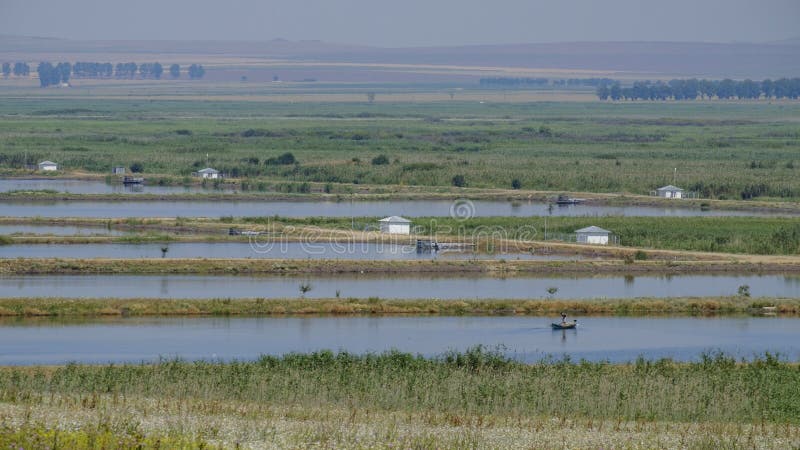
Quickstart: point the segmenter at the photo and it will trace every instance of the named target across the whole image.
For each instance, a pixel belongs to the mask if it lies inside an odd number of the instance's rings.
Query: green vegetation
[[[796,218],[764,217],[626,217],[622,216],[578,217],[551,216],[546,218],[542,217],[476,217],[465,221],[448,217],[422,217],[413,219],[417,235],[449,235],[469,239],[519,239],[527,241],[556,240],[574,240],[574,231],[592,224],[611,231],[619,237],[621,246],[655,249],[769,255],[800,255],[800,221]],[[375,222],[376,218],[342,218],[328,217],[306,218],[245,217],[236,219],[244,223],[308,225],[351,230],[353,222],[359,230]],[[639,254],[637,259],[647,259],[646,255]],[[547,225],[545,237],[545,219]]]
[[[447,187],[462,177],[470,188],[509,188],[513,179],[529,190],[648,193],[653,188],[673,182],[673,169],[678,167],[676,184],[707,198],[800,198],[800,179],[795,164],[800,147],[799,106],[793,103],[604,104],[600,103],[477,104],[456,101],[422,104],[360,103],[304,104],[225,101],[165,100],[31,99],[5,98],[0,107],[0,171],[19,173],[23,164],[45,159],[56,160],[64,169],[106,173],[112,165],[147,161],[147,175],[184,177],[208,164],[226,173],[250,178],[250,185],[266,182],[330,184],[330,192],[357,192],[353,185]],[[271,163],[290,152],[296,163]],[[383,155],[389,161],[377,165],[361,163]]]
[[[741,295],[728,297],[606,299],[578,300],[549,298],[544,300],[490,299],[439,300],[435,299],[413,300],[397,300],[374,297],[366,299],[353,298],[339,299],[175,299],[168,300],[148,299],[79,299],[45,298],[0,299],[0,317],[17,318],[46,317],[157,316],[249,316],[318,315],[322,314],[343,315],[439,315],[444,316],[477,315],[555,315],[564,310],[572,314],[593,315],[702,314],[762,314],[766,312],[784,315],[800,315],[800,300],[762,297],[754,299]]]
[[[800,263],[797,259],[769,261],[712,260],[684,261],[634,261],[632,257],[628,260],[580,260],[572,261],[550,260],[515,260],[493,259],[451,260],[446,261],[433,259],[405,260],[354,260],[320,259],[177,258],[157,259],[135,258],[131,259],[33,258],[0,259],[0,274],[15,275],[56,274],[188,274],[233,275],[369,274],[379,274],[383,276],[432,274],[465,275],[494,277],[525,276],[610,275],[728,273],[740,274],[749,273],[777,273],[788,274],[800,272]]]
[[[23,424],[4,424],[5,430],[30,430],[38,421],[38,430],[69,426],[71,430],[65,437],[108,432],[137,436],[142,441],[165,435],[173,442],[206,442],[228,446],[239,444],[279,447],[321,447],[504,448],[517,446],[560,447],[565,434],[574,447],[624,447],[628,448],[689,447],[702,448],[775,446],[789,449],[799,438],[800,370],[768,354],[749,363],[739,363],[723,355],[704,355],[698,363],[640,360],[624,365],[549,360],[527,366],[480,347],[431,359],[398,352],[357,356],[326,351],[277,357],[264,356],[253,362],[200,362],[164,361],[154,364],[130,364],[97,366],[73,364],[62,367],[0,368],[0,418],[14,412]]]
[[[56,427],[48,428],[43,425],[27,422],[19,426],[0,425],[0,447],[4,448],[23,449],[29,448],[40,449],[48,448],[53,449],[65,448],[63,449],[85,450],[102,448],[107,449],[177,448],[186,449],[202,449],[215,447],[200,439],[188,438],[184,436],[165,436],[154,433],[146,435],[134,419],[128,424],[111,423],[107,421],[96,424],[87,424],[78,430],[61,429]]]

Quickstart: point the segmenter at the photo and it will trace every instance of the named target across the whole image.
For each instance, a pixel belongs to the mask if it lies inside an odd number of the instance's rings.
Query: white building
[[[684,190],[672,185],[668,185],[663,187],[656,189],[656,196],[664,198],[673,198],[678,199],[683,198],[683,194]]]
[[[114,166],[112,169],[112,173],[116,175],[124,175],[125,173],[125,167],[123,166]]]
[[[51,161],[43,161],[38,164],[38,169],[41,171],[57,171],[59,166],[55,163]]]
[[[200,177],[207,179],[214,179],[221,178],[220,172],[212,168],[206,168],[193,173],[193,176]]]
[[[607,245],[609,242],[610,231],[601,228],[596,226],[592,226],[584,228],[575,231],[576,235],[576,242],[579,243],[590,244]]]
[[[391,216],[380,220],[380,230],[382,233],[397,234],[403,234],[407,235],[410,234],[411,221],[402,217],[396,216]]]

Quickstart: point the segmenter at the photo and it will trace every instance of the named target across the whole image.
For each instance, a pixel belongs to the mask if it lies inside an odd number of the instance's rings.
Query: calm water
[[[134,185],[125,185],[120,182],[111,184],[98,180],[52,179],[0,179],[0,192],[5,192],[17,190],[52,190],[60,192],[78,194],[135,194],[139,193],[158,194],[169,194],[222,192],[226,193],[235,191],[230,189],[221,189],[205,188],[196,185],[184,186]]]
[[[96,227],[63,226],[53,225],[26,225],[28,224],[10,225],[0,225],[0,235],[24,234],[47,235],[67,236],[80,235],[122,235],[126,233],[125,231]]]
[[[91,217],[95,218],[144,217],[177,217],[266,216],[278,215],[285,217],[379,217],[393,215],[413,217],[445,217],[451,215],[452,201],[427,201],[418,201],[305,202],[269,201],[216,202],[208,201],[159,201],[153,202],[135,201],[113,202],[90,201],[10,202],[0,205],[0,215],[23,217]],[[457,214],[468,214],[476,217],[497,216],[605,216],[609,215],[640,216],[775,216],[787,214],[719,210],[703,211],[698,208],[676,208],[629,206],[596,206],[586,205],[556,206],[550,207],[547,203],[535,202],[474,201],[471,205],[456,204],[452,211]]]
[[[316,243],[272,242],[252,243],[243,242],[239,243],[181,243],[159,244],[91,244],[69,245],[48,244],[0,246],[0,258],[162,258],[162,246],[168,249],[165,256],[171,258],[233,258],[338,259],[390,260],[405,259],[502,259],[511,260],[520,259],[569,260],[584,259],[579,255],[542,255],[527,253],[474,253],[470,251],[446,251],[426,253],[416,253],[416,246],[381,243]]]
[[[578,330],[552,331],[548,323],[558,319],[547,317],[404,317],[364,318],[310,317],[306,318],[143,318],[117,319],[73,325],[50,321],[0,322],[0,365],[43,364],[60,364],[70,361],[91,363],[152,361],[162,357],[179,357],[187,359],[253,359],[262,354],[279,354],[327,349],[359,353],[380,352],[391,349],[434,356],[449,350],[463,350],[480,344],[491,347],[503,345],[508,356],[528,362],[537,361],[548,355],[618,362],[632,361],[641,355],[650,359],[669,357],[679,360],[696,360],[702,352],[720,350],[741,358],[750,358],[768,351],[778,352],[790,360],[800,360],[800,318],[580,318]]]
[[[409,299],[424,298],[456,299],[464,298],[548,298],[547,289],[551,287],[559,288],[554,298],[624,298],[734,295],[740,285],[749,285],[753,297],[768,296],[795,298],[800,297],[800,276],[768,275],[729,275],[610,277],[517,277],[504,279],[478,276],[428,276],[416,274],[412,276],[343,275],[339,276],[268,276],[264,277],[187,275],[66,275],[0,276],[0,297],[104,297],[127,298],[135,297],[156,298],[291,298],[299,297],[299,284],[309,282],[312,288],[305,296],[312,298],[334,298],[338,290],[342,297],[372,297]]]

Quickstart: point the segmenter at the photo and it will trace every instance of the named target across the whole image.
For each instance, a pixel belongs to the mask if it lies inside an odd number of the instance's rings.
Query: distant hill
[[[0,36],[0,59],[24,55],[34,60],[44,56],[67,54],[90,58],[89,54],[119,55],[121,61],[126,54],[192,55],[198,62],[202,62],[202,56],[283,59],[332,63],[438,65],[579,71],[601,71],[633,73],[641,77],[682,77],[691,76],[715,78],[771,78],[800,76],[800,38],[770,43],[624,42],[579,42],[540,44],[480,45],[448,47],[382,48],[327,43],[319,41],[290,41],[279,39],[261,42],[255,41],[88,41],[10,36]]]

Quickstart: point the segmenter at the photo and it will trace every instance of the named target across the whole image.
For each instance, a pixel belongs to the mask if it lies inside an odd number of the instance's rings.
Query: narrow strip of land
[[[211,259],[201,258],[173,259],[169,258],[153,259],[31,259],[17,258],[0,260],[0,274],[26,275],[41,274],[201,274],[218,275],[333,274],[480,274],[488,276],[540,275],[585,275],[668,274],[729,273],[742,274],[765,273],[800,273],[800,260],[792,259],[763,262],[743,262],[735,260],[705,261],[642,261],[634,262],[614,260],[593,261],[491,260],[401,260],[389,261],[385,260],[279,259]]]
[[[438,316],[557,315],[561,312],[585,315],[613,315],[617,316],[670,314],[675,315],[796,315],[800,314],[800,299],[768,297],[727,296],[723,297],[688,297],[580,300],[574,299],[523,300],[517,299],[474,299],[452,300],[427,299],[413,300],[370,298],[286,299],[205,299],[95,298],[89,299],[51,298],[14,298],[0,299],[0,317],[15,318],[55,317],[74,318],[154,316],[278,316],[307,315],[377,315]]]

